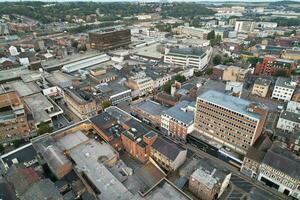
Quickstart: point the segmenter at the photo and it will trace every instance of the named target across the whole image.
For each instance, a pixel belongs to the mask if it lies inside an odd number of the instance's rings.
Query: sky
[[[132,2],[136,1],[149,2],[157,2],[160,0],[21,0],[24,1],[36,1],[53,2],[58,2],[75,1],[80,1],[85,2],[83,1],[89,2],[87,1],[102,2],[116,2],[127,1]],[[181,2],[185,1],[189,1],[206,2],[267,2],[282,1],[280,0],[244,0],[168,0],[168,2],[177,1],[181,1]],[[13,2],[22,1],[20,0],[0,0],[0,2],[13,1]],[[300,0],[292,0],[295,1],[300,2]]]

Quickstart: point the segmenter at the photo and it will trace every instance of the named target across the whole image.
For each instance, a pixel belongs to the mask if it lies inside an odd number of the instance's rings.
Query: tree
[[[212,75],[213,73],[213,68],[208,68],[206,72],[207,75]]]
[[[74,48],[77,48],[78,46],[78,41],[74,40],[71,42],[71,46]]]
[[[213,63],[214,65],[218,65],[221,64],[222,60],[222,57],[218,54],[214,56],[213,59]]]
[[[174,78],[176,81],[182,83],[186,81],[186,77],[181,75],[176,75]]]
[[[220,44],[222,41],[222,39],[220,35],[216,35],[213,39],[210,40],[211,47],[212,46],[220,45]]]
[[[215,31],[214,30],[212,31],[209,33],[208,32],[207,39],[207,40],[211,40],[215,39]]]
[[[39,125],[37,132],[39,135],[46,133],[48,133],[52,132],[53,128],[52,130],[52,127],[49,126],[49,123],[43,122],[42,121]]]
[[[251,57],[246,60],[251,64],[251,66],[255,67],[254,66],[259,62],[263,60],[262,59],[258,57]]]
[[[104,100],[101,104],[101,106],[103,110],[111,106],[111,102],[107,100],[105,102]]]
[[[172,84],[176,81],[172,80],[167,81],[165,84],[164,84],[162,88],[164,92],[169,93],[167,94],[171,94],[171,88]]]
[[[280,70],[276,71],[276,73],[274,75],[274,76],[279,77],[288,77],[288,75],[285,70]]]
[[[2,154],[3,153],[5,149],[3,145],[1,143],[0,146],[0,154]]]

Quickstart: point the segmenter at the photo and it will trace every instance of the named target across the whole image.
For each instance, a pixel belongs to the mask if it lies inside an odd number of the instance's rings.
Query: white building
[[[300,200],[300,189],[299,185],[300,181],[300,164],[299,159],[288,150],[283,148],[276,143],[268,151],[264,157],[259,171],[258,180],[266,184],[279,192],[295,198]]]
[[[289,101],[287,104],[286,111],[292,112],[295,113],[300,114],[300,102],[293,101]]]
[[[101,54],[103,55],[99,55],[88,58],[76,60],[77,61],[64,65],[62,68],[63,71],[69,73],[77,71],[81,69],[82,69],[96,65],[110,60],[110,56],[109,56],[106,54]]]
[[[296,86],[296,82],[291,81],[291,79],[289,78],[279,77],[276,82],[275,85],[272,95],[272,98],[285,101],[290,101],[294,92]]]
[[[197,48],[193,47],[194,48],[176,48],[166,49],[166,51],[164,57],[164,62],[170,64],[187,67],[192,67],[196,69],[201,71],[204,70],[208,63],[211,57],[212,52],[212,48],[210,47],[205,50],[201,48]]]
[[[276,127],[279,129],[286,131],[291,132],[293,131],[295,127],[300,127],[300,114],[295,113],[287,111],[282,111],[281,113]]]
[[[255,27],[255,23],[256,22],[247,20],[243,20],[241,21],[236,21],[235,24],[235,31],[238,32],[243,32],[247,33],[249,32],[253,32]]]
[[[18,49],[14,46],[10,46],[9,49],[9,51],[11,56],[15,56],[19,55]]]

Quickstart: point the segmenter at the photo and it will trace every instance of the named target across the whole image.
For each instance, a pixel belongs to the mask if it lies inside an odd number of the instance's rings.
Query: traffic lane
[[[249,182],[248,181],[241,178],[233,174],[231,177],[231,182],[237,187],[241,189],[247,193],[248,193],[252,190],[253,186],[253,184]]]

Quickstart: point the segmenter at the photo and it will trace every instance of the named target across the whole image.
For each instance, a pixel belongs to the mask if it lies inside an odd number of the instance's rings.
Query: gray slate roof
[[[173,142],[169,142],[166,140],[159,137],[158,137],[154,143],[153,142],[152,148],[156,150],[162,154],[169,159],[173,161],[175,160],[180,152],[184,150],[185,149],[183,149],[174,143]]]

